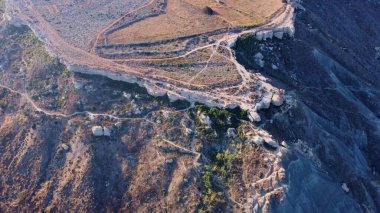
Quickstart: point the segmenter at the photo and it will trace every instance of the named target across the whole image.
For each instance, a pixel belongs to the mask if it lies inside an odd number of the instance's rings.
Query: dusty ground
[[[283,5],[280,0],[262,1],[252,1],[248,0],[232,1],[221,1],[224,3],[218,3],[213,0],[202,1],[200,0],[195,1],[183,0],[168,0],[165,13],[156,17],[148,18],[125,28],[117,31],[107,36],[107,44],[134,43],[138,43],[165,40],[213,31],[223,28],[231,28],[241,26],[250,26],[259,24],[265,21],[271,15]],[[214,15],[208,15],[203,10],[207,5],[217,13]]]

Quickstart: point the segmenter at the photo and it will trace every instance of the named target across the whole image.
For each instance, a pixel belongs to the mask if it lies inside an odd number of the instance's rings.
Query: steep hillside
[[[274,121],[265,123],[263,127],[277,137],[291,142],[293,153],[286,156],[287,162],[284,166],[287,174],[289,187],[284,203],[275,208],[276,212],[333,212],[378,212],[380,208],[380,172],[380,60],[379,56],[380,36],[380,6],[374,1],[345,1],[335,0],[317,1],[305,0],[301,3],[304,8],[297,11],[295,38],[283,41],[275,40],[260,42],[248,37],[239,40],[237,47],[239,61],[254,70],[258,70],[271,78],[273,84],[284,89],[297,100],[297,106],[286,115],[277,116],[270,112],[265,112],[265,117]],[[266,65],[262,68],[255,63],[255,56],[259,51],[262,55]]]
[[[191,108],[188,102],[170,102],[167,96],[159,98],[153,97],[136,84],[129,84],[99,77],[71,73],[57,58],[52,57],[46,52],[45,47],[26,26],[7,25],[3,30],[0,45],[0,152],[0,212],[29,211],[64,212],[102,212],[121,211],[136,212],[239,211],[250,208],[258,203],[264,207],[270,205],[269,200],[279,200],[284,193],[283,181],[285,176],[280,157],[285,149],[277,147],[277,143],[270,136],[247,121],[247,112],[237,109],[229,111],[200,105]],[[255,144],[259,138],[262,144]]]

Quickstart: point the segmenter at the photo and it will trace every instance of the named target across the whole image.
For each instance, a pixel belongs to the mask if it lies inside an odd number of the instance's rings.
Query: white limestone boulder
[[[213,123],[212,122],[209,116],[208,116],[203,113],[200,115],[200,119],[201,123],[206,125],[209,126]]]
[[[341,187],[342,187],[343,190],[347,193],[350,191],[346,183],[343,183]]]
[[[95,126],[93,127],[92,128],[92,134],[97,137],[103,136],[103,128],[100,126]]]
[[[284,103],[285,99],[284,91],[282,90],[281,90],[277,92],[272,96],[271,103],[275,106],[280,106]]]
[[[282,39],[284,35],[284,33],[281,29],[281,31],[274,32],[274,37],[279,38],[277,39]]]
[[[109,137],[111,136],[111,129],[107,127],[103,127],[103,135]]]
[[[260,122],[261,120],[260,116],[259,115],[256,111],[250,111],[248,115],[249,120],[253,122]]]
[[[271,30],[267,30],[269,31],[264,31],[263,34],[263,40],[272,39],[273,37],[273,31]]]
[[[70,147],[68,145],[64,144],[61,145],[61,146],[65,151],[69,150]]]
[[[270,137],[266,136],[268,137],[264,137],[263,139],[265,143],[274,148],[278,148],[278,146],[279,146],[277,142]]]
[[[264,35],[262,31],[258,32],[257,32],[255,37],[257,37],[255,38],[259,41],[263,40]]]

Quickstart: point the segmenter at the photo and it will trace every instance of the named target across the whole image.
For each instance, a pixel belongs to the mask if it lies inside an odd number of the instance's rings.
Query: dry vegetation
[[[91,39],[94,39],[94,35],[109,23],[118,18],[128,11],[146,2],[146,0],[140,1],[142,0],[95,0],[97,1],[87,0],[80,1],[76,0],[52,0],[48,1],[32,0],[33,4],[38,12],[57,30],[62,37],[72,45],[78,47],[85,49],[89,47]]]
[[[279,0],[263,1],[242,0],[236,1],[229,0],[217,2],[214,0],[168,0],[167,4],[167,8],[165,13],[156,17],[148,18],[111,34],[107,36],[108,44],[127,43],[138,43],[142,42],[166,40],[180,37],[208,32],[224,28],[255,25],[263,22],[283,4]],[[210,15],[204,12],[205,7],[211,8],[216,14]]]
[[[219,84],[228,85],[239,85],[241,82],[241,77],[235,68],[234,64],[225,57],[223,57],[222,48],[219,48],[218,52],[211,57],[209,56],[213,54],[211,49],[206,49],[195,52],[185,57],[170,59],[165,59],[153,61],[141,62],[131,62],[127,65],[139,67],[146,67],[146,69],[153,67],[158,68],[154,72],[172,79],[189,82],[199,85],[207,85],[214,86]]]

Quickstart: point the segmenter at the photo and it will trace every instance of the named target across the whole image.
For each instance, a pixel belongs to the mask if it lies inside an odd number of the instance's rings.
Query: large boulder
[[[275,106],[281,106],[284,102],[285,99],[284,92],[283,90],[280,90],[274,94],[272,98],[271,103]]]
[[[250,111],[248,115],[249,120],[253,122],[260,122],[261,120],[260,115],[255,111]]]
[[[92,126],[92,131],[93,135],[97,137],[102,136],[103,136],[104,132],[103,134],[103,128],[100,126],[94,126],[93,128]]]
[[[70,147],[68,145],[64,144],[61,145],[61,146],[65,151],[69,150]]]
[[[212,122],[209,116],[203,113],[200,115],[200,119],[201,123],[206,125],[209,126],[213,123]]]
[[[346,183],[343,183],[341,187],[342,187],[343,190],[347,193],[350,191]]]
[[[274,32],[274,37],[279,38],[277,39],[282,39],[284,35],[284,31],[276,31],[278,32]]]
[[[268,145],[273,148],[278,148],[278,143],[270,136],[267,136],[263,137],[264,142]]]
[[[109,137],[111,136],[111,129],[107,128],[108,127],[103,127],[103,135]]]

